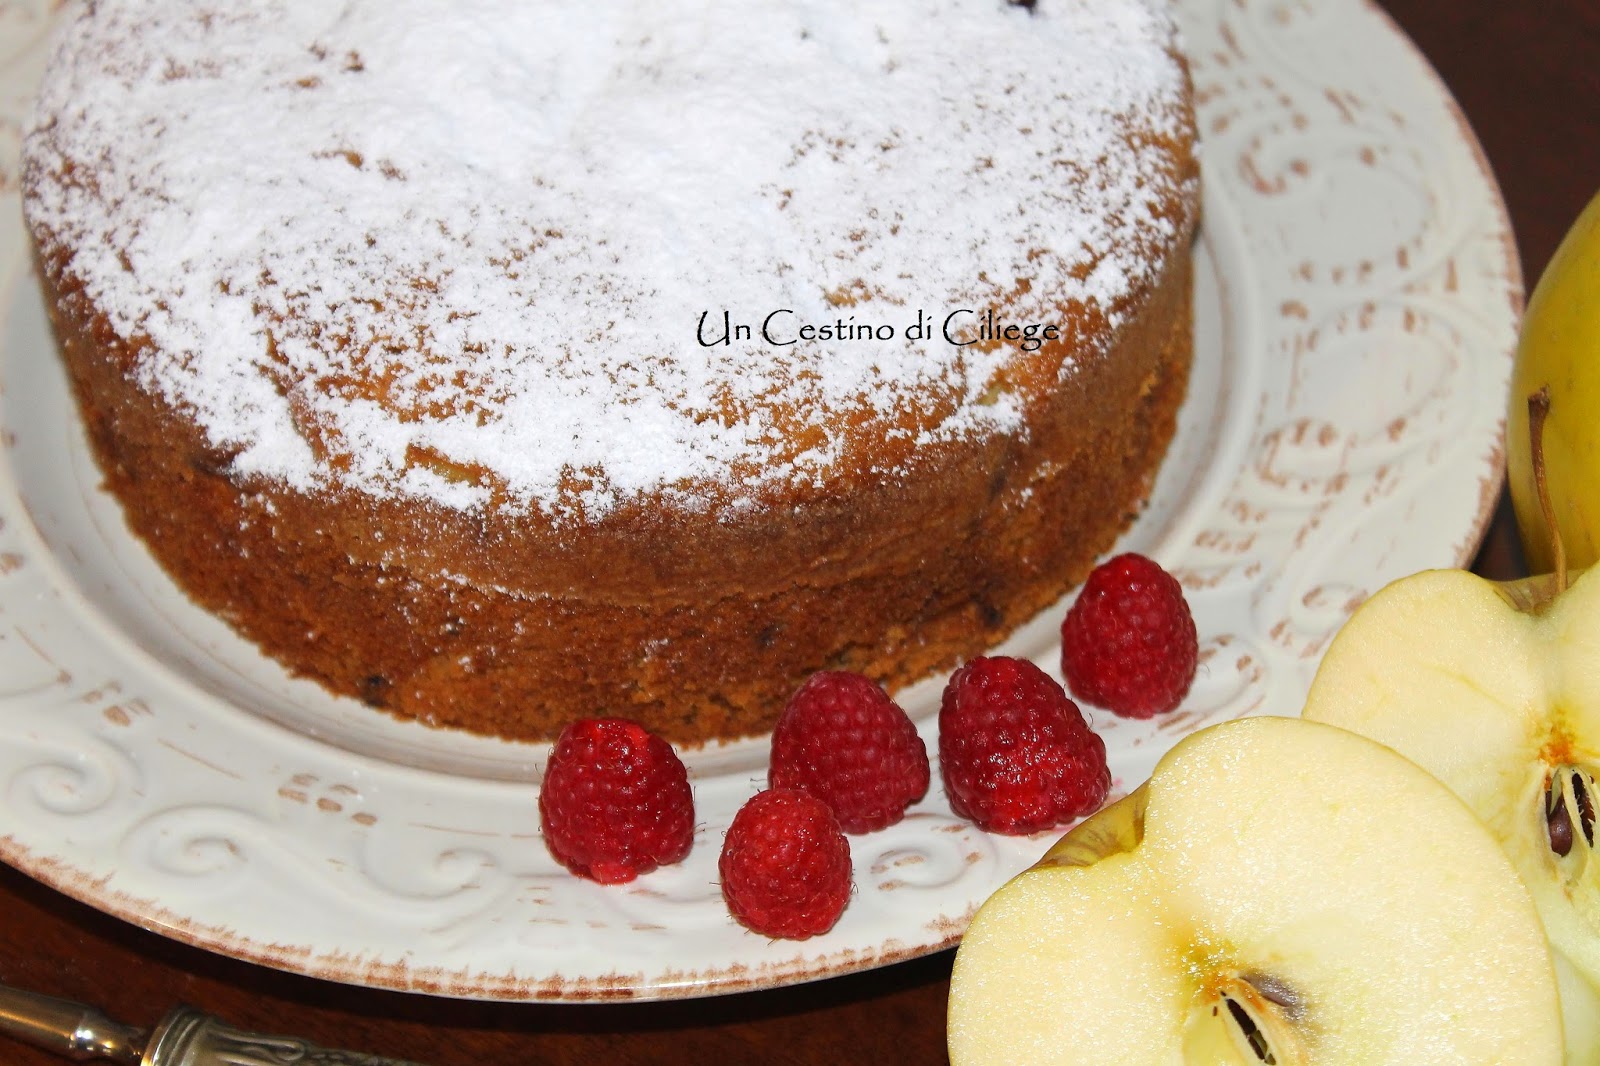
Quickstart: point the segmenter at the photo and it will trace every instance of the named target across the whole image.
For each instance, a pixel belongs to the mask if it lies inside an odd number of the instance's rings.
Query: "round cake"
[[[764,732],[805,675],[822,668],[858,669],[896,688],[991,646],[1077,583],[1139,508],[1173,429],[1191,354],[1191,244],[1199,203],[1191,88],[1169,10],[1157,0],[664,1],[660,2],[96,2],[68,7],[25,140],[24,200],[45,294],[93,450],[131,526],[185,591],[293,671],[404,718],[508,738],[548,739],[574,718],[620,714],[685,745]]]

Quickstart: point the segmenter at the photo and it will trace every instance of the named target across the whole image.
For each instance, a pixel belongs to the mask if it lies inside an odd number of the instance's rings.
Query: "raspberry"
[[[719,863],[723,895],[732,916],[748,929],[772,938],[802,939],[825,932],[835,924],[847,904],[852,888],[852,867],[849,843],[826,803],[808,793],[789,789],[772,789],[756,793],[737,813],[725,837]]]
[[[1127,718],[1145,719],[1175,709],[1189,689],[1196,672],[1198,649],[1195,625],[1180,584],[1154,561],[1130,552],[1104,562],[1092,572],[1062,624],[1062,670],[1073,696]]]
[[[814,673],[791,697],[773,732],[769,786],[802,790],[826,802],[846,833],[868,833],[900,821],[907,807],[925,795],[931,777],[926,749],[909,717],[876,682],[859,674],[839,671]]]
[[[549,756],[538,799],[543,838],[554,857],[575,874],[605,884],[624,883],[661,865],[680,862],[691,849],[695,819],[692,794],[684,765],[669,743],[634,722],[615,718],[579,720],[565,728]]]
[[[939,727],[940,768],[952,810],[985,830],[1020,835],[1044,830],[1094,811],[1103,803],[1111,785],[1104,745],[1057,682],[1030,661],[1004,657],[974,658],[951,677],[942,697]]]

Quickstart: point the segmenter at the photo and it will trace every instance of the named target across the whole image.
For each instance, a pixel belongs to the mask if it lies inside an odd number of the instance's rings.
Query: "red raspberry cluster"
[[[773,731],[768,790],[757,794],[739,813],[726,835],[720,865],[724,895],[734,916],[748,928],[768,936],[798,938],[826,932],[842,914],[853,885],[847,833],[858,834],[880,830],[899,821],[909,806],[925,795],[931,776],[926,748],[910,718],[875,681],[853,672],[830,671],[814,674],[793,694]]]
[[[749,929],[773,938],[804,938],[826,932],[839,920],[853,889],[849,834],[871,833],[897,823],[930,786],[930,759],[913,722],[877,683],[859,674],[829,670],[813,675],[790,698],[773,732],[768,784],[741,807],[725,835],[719,861],[722,891],[731,914]],[[943,694],[938,721],[940,771],[952,811],[988,831],[1015,834],[1036,833],[1089,814],[1103,804],[1111,784],[1104,743],[1060,684],[1029,660],[996,656],[975,658],[952,674]],[[538,801],[544,837],[553,855],[576,874],[604,883],[621,883],[688,855],[696,819],[685,767],[668,743],[634,722],[598,718],[569,726],[553,748]],[[1128,718],[1147,718],[1176,708],[1193,682],[1198,657],[1195,625],[1180,584],[1150,559],[1128,553],[1109,560],[1093,571],[1062,624],[1062,672],[1074,697]]]

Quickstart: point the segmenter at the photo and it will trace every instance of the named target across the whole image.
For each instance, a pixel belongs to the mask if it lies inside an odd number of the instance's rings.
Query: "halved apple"
[[[1554,574],[1500,585],[1456,569],[1413,574],[1382,589],[1355,613],[1331,643],[1313,683],[1303,715],[1365,734],[1396,749],[1440,778],[1474,809],[1499,840],[1532,893],[1553,945],[1593,985],[1600,985],[1600,857],[1596,856],[1597,772],[1600,768],[1600,570],[1579,575],[1564,592]]]
[[[1242,1064],[1399,1063],[1559,1063],[1563,1052],[1556,984],[1548,946],[1527,892],[1483,825],[1440,783],[1397,754],[1354,734],[1297,719],[1256,717],[1215,726],[1183,740],[1159,762],[1145,786],[1071,830],[1037,865],[1001,887],[979,910],[956,955],[949,1002],[948,1043],[953,1066],[990,1063]]]

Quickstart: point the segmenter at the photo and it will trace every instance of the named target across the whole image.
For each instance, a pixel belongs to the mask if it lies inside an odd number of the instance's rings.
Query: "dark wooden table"
[[[0,981],[92,1002],[131,1022],[150,1023],[181,1000],[250,1028],[294,1033],[319,1042],[416,1059],[432,1066],[464,1066],[469,1063],[743,1063],[944,1063],[944,1011],[951,954],[947,952],[890,968],[801,987],[702,1001],[596,1006],[489,1004],[431,999],[323,983],[211,955],[108,918],[0,865]],[[1480,138],[1505,193],[1530,287],[1573,218],[1600,185],[1600,7],[1594,0],[1543,0],[1528,4],[1493,0],[1393,0],[1385,6],[1437,68]],[[1515,576],[1522,566],[1508,509],[1502,503],[1474,566],[1487,576]],[[0,1044],[0,1060],[20,1066],[42,1066],[58,1060],[30,1050]]]

